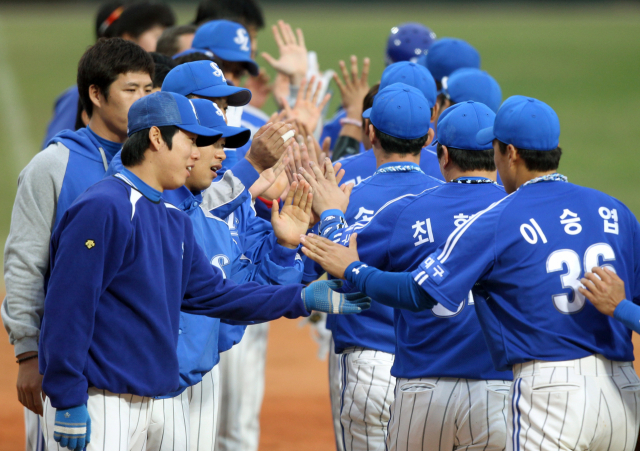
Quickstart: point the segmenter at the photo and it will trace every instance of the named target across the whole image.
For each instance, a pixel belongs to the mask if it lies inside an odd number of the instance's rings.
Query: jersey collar
[[[488,178],[482,177],[459,177],[455,179],[450,181],[450,183],[467,184],[496,184],[498,183],[493,180]]]
[[[410,162],[390,162],[382,165],[377,169],[374,175],[384,173],[410,172],[417,172],[424,173],[418,164]]]
[[[563,182],[567,182],[568,178],[562,174],[556,173],[546,175],[537,177],[526,182],[519,187],[519,189],[525,186],[537,183],[544,182],[558,181]]]
[[[138,177],[126,168],[123,168],[119,174],[123,180],[132,186],[143,194],[147,198],[153,202],[158,203],[161,199],[162,193],[148,185],[144,182]]]

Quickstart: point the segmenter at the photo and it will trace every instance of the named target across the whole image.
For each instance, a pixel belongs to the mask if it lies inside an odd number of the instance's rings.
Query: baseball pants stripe
[[[229,350],[222,353],[220,361],[220,394],[218,432],[215,448],[219,451],[257,451],[259,442],[260,430],[259,419],[264,393],[266,354],[269,323],[248,326],[240,343]]]
[[[340,361],[342,357],[342,354],[336,354],[333,340],[332,338],[330,345],[328,361],[329,383],[332,414],[336,449],[338,451],[344,451],[342,435],[342,431],[340,417],[342,384],[341,365]]]
[[[342,383],[340,420],[342,428],[343,446],[345,451],[372,451],[383,450],[387,432],[387,425],[389,421],[390,405],[393,400],[393,393],[396,383],[395,379],[390,373],[394,358],[393,354],[359,348],[349,348],[342,354],[341,363]]]
[[[179,395],[173,398],[163,399],[155,399],[151,412],[151,419],[148,431],[148,441],[146,451],[170,451],[189,450],[190,444],[190,419],[188,395],[186,390]]]
[[[490,381],[455,378],[430,378],[408,379],[397,379],[395,397],[391,407],[391,417],[388,430],[387,449],[391,451],[448,451],[461,449],[483,451],[502,451],[506,446],[508,398],[511,381],[496,380]]]
[[[189,402],[190,424],[190,451],[213,451],[215,446],[215,441],[217,433],[219,393],[219,369],[216,365],[210,372],[204,375],[201,382],[187,389],[187,395]]]
[[[87,406],[91,421],[91,431],[90,442],[86,449],[88,451],[145,451],[147,442],[147,434],[151,418],[151,410],[154,404],[153,398],[143,397],[127,394],[117,394],[104,390],[91,388],[87,391],[89,395]],[[56,409],[52,407],[48,398],[44,402],[44,418],[43,425],[46,449],[50,451],[58,451],[62,449],[53,438]]]
[[[41,451],[45,450],[45,442],[41,423],[43,418],[41,417],[25,407],[24,408],[25,429],[26,439],[26,451]]]
[[[635,449],[640,423],[639,407],[640,381],[634,370],[632,362],[613,362],[600,355],[593,355],[578,360],[555,362],[532,361],[513,366],[515,380],[511,394],[512,407],[509,411],[509,440],[507,450],[550,450],[631,451]]]

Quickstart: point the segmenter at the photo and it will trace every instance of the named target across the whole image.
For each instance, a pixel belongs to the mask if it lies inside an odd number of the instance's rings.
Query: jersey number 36
[[[578,290],[579,287],[583,287],[580,281],[583,273],[583,269],[579,255],[574,250],[568,249],[561,249],[550,254],[546,263],[546,267],[547,273],[562,271],[566,264],[568,271],[560,276],[562,287],[566,289],[569,288],[573,291],[573,299],[570,299],[569,295],[565,293],[552,295],[553,302],[557,310],[564,314],[573,314],[581,311],[585,303],[585,298]],[[600,266],[600,256],[605,261],[611,261],[615,260],[615,255],[613,250],[609,244],[603,243],[598,243],[591,246],[586,250],[583,261],[584,261],[584,271],[591,271],[593,267]],[[603,265],[614,272],[616,271],[612,265]]]

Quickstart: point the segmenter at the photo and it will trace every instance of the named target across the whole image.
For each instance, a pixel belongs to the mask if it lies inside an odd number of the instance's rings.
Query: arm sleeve
[[[303,285],[297,284],[282,286],[261,285],[256,282],[249,282],[239,285],[228,279],[224,279],[220,270],[210,265],[200,247],[193,240],[190,245],[194,248],[189,276],[182,305],[182,310],[188,313],[199,314],[224,319],[240,321],[270,321],[281,317],[294,318],[309,315],[301,296]]]
[[[83,373],[92,339],[96,312],[101,295],[119,270],[131,231],[130,221],[131,205],[119,209],[113,204],[84,199],[67,210],[52,240],[51,274],[48,283],[40,350],[43,355],[44,366],[43,391],[50,397],[52,405],[57,408],[66,408],[86,403],[88,383]],[[88,240],[92,242],[93,246],[87,245]]]
[[[299,248],[291,249],[285,247],[278,244],[273,233],[268,238],[270,242],[270,251],[266,253],[260,260],[249,263],[249,260],[243,260],[247,262],[245,267],[231,277],[233,281],[240,284],[251,281],[257,282],[263,285],[276,285],[299,284],[302,279],[304,269],[302,260],[298,254]]]
[[[241,182],[244,186],[248,188],[252,186],[256,181],[260,175],[247,159],[243,158],[234,165],[230,170],[236,178],[237,177]]]
[[[633,292],[631,293],[632,299],[636,304],[640,304],[640,223],[636,220],[634,215],[629,211],[633,225],[633,245],[634,253],[633,251],[634,261],[634,277]]]
[[[341,239],[344,231],[348,226],[344,215],[342,211],[337,209],[331,209],[322,212],[320,222],[318,226],[319,231],[319,235],[332,241],[337,242]]]
[[[344,157],[355,155],[360,153],[360,142],[352,137],[346,136],[339,136],[335,144],[331,158],[332,158],[332,162],[336,162],[340,159]]]
[[[632,330],[637,333],[640,333],[640,307],[632,302],[627,300],[623,300],[616,308],[614,311],[614,318],[621,322],[628,328]]]
[[[61,188],[69,153],[65,147],[58,144],[54,144],[38,154],[21,173],[18,179],[18,187],[11,218],[11,225],[4,252],[4,275],[6,287],[6,297],[2,305],[2,318],[16,356],[31,351],[37,351],[41,320],[44,308],[44,293],[45,275],[49,266],[49,251],[50,239],[56,216],[56,207]]]
[[[214,181],[202,194],[203,199],[202,206],[205,210],[220,218],[226,218],[240,207],[246,202],[251,202],[251,196],[248,190],[242,182],[234,175],[232,171],[226,171],[223,175]]]
[[[361,262],[355,262],[348,266],[345,272],[345,277],[348,282],[356,287],[358,291],[362,292],[378,302],[393,308],[408,310],[415,312],[433,308],[437,302],[425,291],[420,288],[409,272],[397,273],[385,272],[369,266]]]

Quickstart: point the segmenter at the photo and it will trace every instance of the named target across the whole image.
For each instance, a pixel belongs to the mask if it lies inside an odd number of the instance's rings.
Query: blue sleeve
[[[240,342],[243,336],[246,329],[246,325],[231,324],[224,321],[221,321],[219,329],[218,344],[218,352],[221,353],[227,351]]]
[[[256,181],[259,177],[260,174],[254,168],[249,161],[244,158],[236,163],[231,169],[233,175],[239,179],[248,190]]]
[[[411,275],[420,287],[445,308],[455,311],[458,307],[460,299],[465,299],[476,283],[492,271],[496,253],[496,218],[500,213],[497,209],[491,210],[487,209],[479,213],[453,231],[444,243],[434,252],[429,255]]]
[[[298,254],[299,248],[291,249],[285,247],[278,244],[274,234],[267,237],[269,251],[264,254],[260,259],[252,260],[249,264],[249,260],[242,260],[247,262],[241,270],[231,276],[232,280],[238,283],[243,283],[251,281],[257,282],[263,285],[278,285],[299,284],[302,279],[304,266],[302,261]]]
[[[266,254],[271,251],[271,238],[273,230],[270,222],[257,216],[255,211],[252,206],[251,199],[242,205],[236,212],[236,216],[238,220],[238,236],[240,240],[240,247],[245,256],[255,262],[263,259]]]
[[[616,308],[614,311],[614,318],[621,322],[628,328],[636,332],[636,333],[640,333],[640,307],[632,302],[627,300],[623,300]]]
[[[437,302],[415,282],[411,274],[406,272],[398,273],[385,272],[369,266],[361,262],[354,262],[347,267],[345,274],[346,280],[360,291],[378,302],[393,308],[402,309],[416,312],[433,308]]]
[[[211,265],[200,247],[194,240],[192,234],[185,246],[189,245],[194,250],[182,305],[182,310],[188,313],[198,314],[225,319],[240,321],[269,321],[282,317],[293,318],[309,315],[300,294],[304,286],[300,284],[293,284],[285,286],[265,286],[255,282],[249,282],[239,285],[228,279],[224,279],[222,271]]]
[[[332,241],[336,242],[341,239],[344,229],[348,226],[344,215],[342,211],[337,209],[333,209],[322,212],[319,225],[318,224],[319,235]]]
[[[633,289],[631,293],[632,299],[636,304],[640,304],[640,224],[632,213],[629,211],[630,218],[633,224],[633,245],[634,267],[634,285]]]
[[[40,341],[40,350],[44,367],[43,390],[51,400],[51,404],[57,408],[66,408],[84,404],[87,399],[88,382],[83,373],[92,339],[96,313],[100,297],[116,275],[122,263],[124,254],[131,232],[130,220],[131,204],[118,207],[113,203],[96,202],[86,197],[66,211],[52,238],[50,262],[51,273],[48,282],[44,310],[44,320]],[[90,239],[93,245],[87,245]]]
[[[42,149],[46,148],[49,142],[55,135],[64,130],[75,130],[76,119],[78,112],[78,108],[79,94],[77,86],[73,86],[60,95],[56,101],[54,108],[53,116],[48,126],[45,137],[43,142]]]

